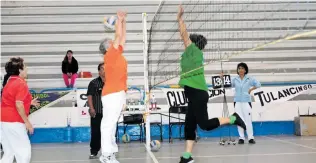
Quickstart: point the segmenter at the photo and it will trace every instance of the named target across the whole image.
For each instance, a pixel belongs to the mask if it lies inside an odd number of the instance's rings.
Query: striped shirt
[[[98,77],[94,79],[89,83],[88,89],[87,92],[88,97],[90,95],[92,96],[92,100],[93,106],[96,112],[97,113],[102,114],[102,100],[101,102],[102,89],[104,85],[104,83],[101,78],[102,77]]]

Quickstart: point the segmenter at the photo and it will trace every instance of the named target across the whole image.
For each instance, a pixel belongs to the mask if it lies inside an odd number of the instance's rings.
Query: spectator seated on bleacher
[[[73,52],[70,50],[68,50],[66,56],[65,56],[63,61],[62,62],[62,69],[63,77],[65,84],[67,88],[73,88],[76,80],[78,76],[77,71],[78,73],[78,69],[79,69],[77,60],[73,57]],[[69,84],[69,80],[70,78],[70,82]]]

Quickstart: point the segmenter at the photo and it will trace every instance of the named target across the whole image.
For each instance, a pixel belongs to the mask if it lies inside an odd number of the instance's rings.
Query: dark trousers
[[[208,114],[207,108],[207,104],[209,99],[209,95],[207,91],[197,89],[190,87],[186,86],[185,85],[184,90],[185,95],[188,100],[188,110],[186,114],[185,121],[185,139],[188,140],[195,140],[196,138],[196,134],[197,124],[203,130],[209,131],[214,129],[220,126],[219,118],[215,118],[209,119]]]
[[[95,117],[91,117],[91,122],[90,120],[91,126],[91,133],[90,150],[91,154],[98,154],[99,151],[101,147],[101,133],[100,128],[101,126],[102,114],[97,113]]]

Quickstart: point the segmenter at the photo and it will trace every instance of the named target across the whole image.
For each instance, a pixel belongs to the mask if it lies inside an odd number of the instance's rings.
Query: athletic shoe
[[[181,156],[180,161],[179,163],[194,163],[194,161],[192,157],[191,157],[187,159],[186,159],[182,157]]]
[[[244,144],[244,140],[243,139],[239,139],[238,144]]]
[[[231,115],[236,117],[235,123],[234,121],[234,124],[239,126],[243,128],[245,130],[246,130],[246,126],[244,122],[241,118],[237,113],[233,113],[235,114]]]
[[[119,162],[116,158],[116,156],[114,152],[110,157],[112,162],[115,163],[119,163]]]
[[[89,157],[89,159],[97,159],[97,154],[91,154]]]
[[[249,144],[256,144],[255,140],[254,139],[250,139],[249,142]]]
[[[111,160],[111,156],[105,156],[101,155],[99,159],[101,163],[115,163]]]

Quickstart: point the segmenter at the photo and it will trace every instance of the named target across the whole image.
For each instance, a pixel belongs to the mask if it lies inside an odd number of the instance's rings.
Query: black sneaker
[[[236,117],[235,123],[234,124],[239,126],[243,128],[245,130],[246,130],[246,126],[244,122],[241,118],[237,113],[235,113],[232,115]]]
[[[249,144],[256,144],[255,140],[254,139],[250,139],[249,142]]]
[[[187,159],[186,159],[182,157],[181,158],[179,163],[194,163],[194,161],[192,157],[191,157]]]
[[[238,144],[244,144],[244,140],[243,139],[239,139]]]
[[[89,157],[89,159],[97,159],[97,157],[98,159],[97,154],[91,154]]]

